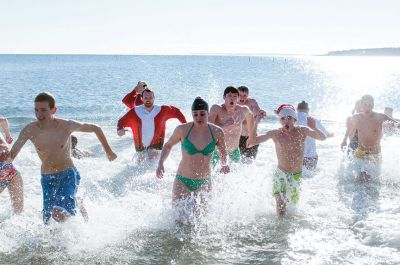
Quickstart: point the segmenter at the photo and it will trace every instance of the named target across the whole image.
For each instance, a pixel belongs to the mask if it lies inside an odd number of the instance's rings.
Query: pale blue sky
[[[322,0],[318,1],[260,0],[206,0],[198,1],[170,0],[166,1],[146,0],[139,1],[133,0],[68,0],[16,0],[12,1],[0,0],[0,53],[10,53],[127,54],[181,54],[204,53],[243,53],[247,54],[268,53],[318,54],[333,50],[380,47],[400,47],[400,0],[381,1],[361,0]]]

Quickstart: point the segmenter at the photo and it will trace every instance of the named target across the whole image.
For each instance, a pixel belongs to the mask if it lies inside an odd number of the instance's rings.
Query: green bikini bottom
[[[229,153],[229,157],[231,161],[238,163],[240,162],[241,156],[240,150],[239,147],[233,150],[233,151]],[[212,156],[211,163],[212,167],[214,168],[220,159],[219,155],[217,151],[214,151],[213,158]]]
[[[206,184],[210,181],[210,178],[196,179],[187,178],[183,176],[179,175],[176,175],[176,179],[177,179],[183,184],[191,191],[194,191],[198,189],[202,186]]]

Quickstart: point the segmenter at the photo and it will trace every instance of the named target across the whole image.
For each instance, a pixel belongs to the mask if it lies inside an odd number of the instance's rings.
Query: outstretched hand
[[[342,141],[341,146],[341,150],[344,151],[345,151],[347,145],[347,141],[343,140],[345,141]]]
[[[316,127],[316,123],[315,119],[311,117],[307,117],[307,126],[311,128],[311,129],[315,129]]]
[[[13,139],[9,133],[7,136],[6,134],[6,141],[9,145],[10,144],[13,142]]]
[[[163,176],[165,171],[164,168],[163,164],[158,164],[158,166],[156,170],[156,174],[157,178],[160,178],[160,180]]]
[[[223,165],[221,168],[220,172],[224,174],[226,174],[230,172],[230,167],[227,165]]]
[[[109,161],[112,161],[116,159],[117,157],[117,155],[113,152],[112,151],[107,153],[107,158],[108,156]]]
[[[121,136],[125,135],[125,134],[127,130],[128,129],[121,129],[117,131],[118,136]]]
[[[257,124],[263,119],[267,116],[267,114],[265,110],[259,110],[259,111],[256,116],[255,123]]]
[[[147,84],[144,82],[143,81],[139,81],[135,87],[134,90],[136,90],[137,93],[140,94],[147,88]]]

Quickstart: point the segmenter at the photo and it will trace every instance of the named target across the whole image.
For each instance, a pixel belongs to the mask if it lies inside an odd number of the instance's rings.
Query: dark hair
[[[147,88],[143,90],[141,94],[142,98],[144,96],[142,95],[146,92],[148,92],[153,93],[154,96],[154,92],[155,91],[151,90],[148,86],[145,87]]]
[[[50,109],[53,109],[55,106],[55,100],[54,96],[47,92],[43,92],[39,94],[35,97],[34,103],[35,102],[48,102],[49,104]]]
[[[302,102],[298,103],[297,108],[298,109],[304,110],[308,110],[309,108],[308,103],[303,100]]]
[[[239,95],[239,91],[236,87],[232,86],[228,86],[224,91],[224,95],[225,97],[228,93],[237,94]]]
[[[207,102],[203,99],[200,97],[196,97],[192,105],[192,111],[203,110],[209,111],[209,107]]]
[[[361,98],[361,102],[363,102],[368,101],[372,103],[373,106],[374,104],[374,99],[371,95],[365,94],[367,95],[363,95]]]
[[[239,86],[237,89],[242,92],[244,92],[248,94],[249,92],[249,88],[245,86]]]

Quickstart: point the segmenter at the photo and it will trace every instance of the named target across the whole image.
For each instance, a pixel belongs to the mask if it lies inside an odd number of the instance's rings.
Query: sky
[[[396,0],[381,1],[363,0],[217,0],[170,0],[166,1],[158,0],[68,0],[15,0],[11,1],[0,0],[0,54],[323,54],[329,51],[362,48],[400,47],[400,1]]]

